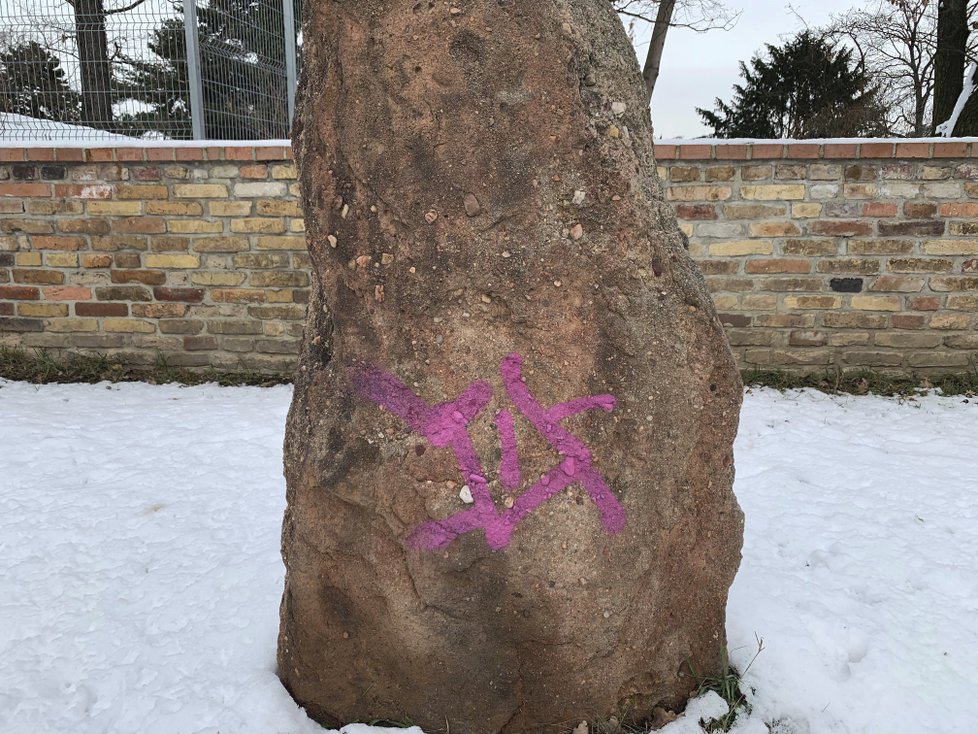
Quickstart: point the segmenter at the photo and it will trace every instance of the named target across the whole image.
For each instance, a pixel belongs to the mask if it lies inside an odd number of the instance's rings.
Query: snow
[[[6,734],[126,734],[323,734],[289,698],[274,675],[277,610],[283,571],[279,557],[279,526],[284,503],[280,445],[291,389],[149,386],[144,384],[40,386],[0,382],[0,731]],[[744,562],[730,594],[728,629],[732,661],[742,669],[757,653],[757,636],[765,645],[745,677],[754,713],[738,720],[736,734],[797,734],[969,734],[978,718],[973,662],[978,656],[978,495],[974,459],[978,445],[978,402],[930,395],[914,401],[758,390],[747,395],[737,448],[737,491],[747,517]],[[667,734],[701,734],[700,721],[724,714],[721,700],[711,694],[691,703],[688,713],[662,730]],[[379,734],[383,729],[350,725],[344,734]]]
[[[964,78],[964,84],[961,92],[949,119],[937,126],[936,130],[937,134],[948,139],[953,136],[953,132],[963,111],[975,88],[975,75],[978,70],[978,63],[972,62],[967,71]]]
[[[778,139],[756,138],[704,138],[658,138],[654,141],[656,145],[742,145],[765,144],[811,144],[815,145],[834,144],[900,144],[948,142],[946,137],[897,138],[893,137],[837,138]],[[955,137],[953,141],[964,143],[978,143],[978,137]]]
[[[50,147],[55,143],[60,147],[90,147],[96,143],[118,147],[125,143],[139,143],[137,139],[85,126],[31,117],[14,113],[0,112],[0,142],[6,147]],[[77,138],[74,140],[65,140],[66,137]]]

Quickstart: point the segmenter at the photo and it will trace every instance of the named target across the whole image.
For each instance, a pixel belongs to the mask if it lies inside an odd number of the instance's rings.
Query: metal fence
[[[21,140],[41,141],[146,139],[260,140],[288,138],[301,40],[297,24],[302,0],[77,0],[0,0],[0,143]]]

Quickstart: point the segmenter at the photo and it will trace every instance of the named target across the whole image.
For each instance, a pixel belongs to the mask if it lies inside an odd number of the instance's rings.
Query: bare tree
[[[649,101],[653,94],[660,71],[662,57],[668,32],[671,28],[680,27],[702,32],[713,30],[729,30],[735,26],[741,12],[732,10],[719,0],[610,0],[620,15],[627,20],[632,32],[639,23],[651,26],[652,36],[643,70],[643,75]]]
[[[935,84],[935,64],[938,47],[938,2],[934,0],[869,0],[864,6],[833,17],[831,23],[820,31],[825,35],[843,42],[852,47],[866,70],[880,84],[882,99],[889,112],[888,125],[892,134],[923,136],[932,133]],[[968,18],[975,18],[978,2],[971,0],[967,5]],[[970,39],[967,52],[969,58],[974,58],[976,39]]]

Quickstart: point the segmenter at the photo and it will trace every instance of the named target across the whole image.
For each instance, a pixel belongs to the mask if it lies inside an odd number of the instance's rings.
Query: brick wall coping
[[[938,159],[978,157],[978,138],[863,139],[847,138],[848,139],[786,140],[727,140],[723,139],[659,140],[655,146],[655,157],[661,161],[733,161],[790,159],[795,160],[840,159],[845,160],[868,159]]]
[[[155,142],[137,141],[133,144],[94,144],[90,141],[78,141],[23,143],[19,142],[13,145],[0,139],[0,162],[46,162],[50,161],[84,163],[135,162],[233,161],[276,161],[293,159],[290,140],[248,141],[164,141]]]
[[[791,140],[721,140],[717,139],[661,140],[655,144],[655,154],[659,161],[727,161],[776,160],[941,159],[978,157],[978,138],[848,139]],[[131,162],[292,160],[291,142],[286,139],[257,142],[253,141],[172,141],[94,144],[90,141],[49,141],[5,143],[0,140],[0,162]]]

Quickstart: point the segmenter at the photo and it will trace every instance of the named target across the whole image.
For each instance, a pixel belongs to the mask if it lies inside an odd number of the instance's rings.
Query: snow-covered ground
[[[324,731],[307,719],[278,683],[273,671],[281,576],[278,532],[284,500],[280,447],[290,388],[155,387],[143,384],[39,387],[0,381],[0,732],[7,734],[305,734]],[[755,634],[765,646],[747,675],[754,713],[735,728],[744,734],[805,734],[969,734],[978,728],[978,472],[978,402],[930,396],[913,402],[758,390],[747,396],[737,451],[737,493],[748,517],[744,558],[729,604],[729,635],[734,663],[744,666],[756,652]],[[695,722],[681,719],[665,729],[668,734],[701,732]],[[347,732],[377,732],[369,727],[348,727]],[[707,713],[715,700],[693,704]]]

